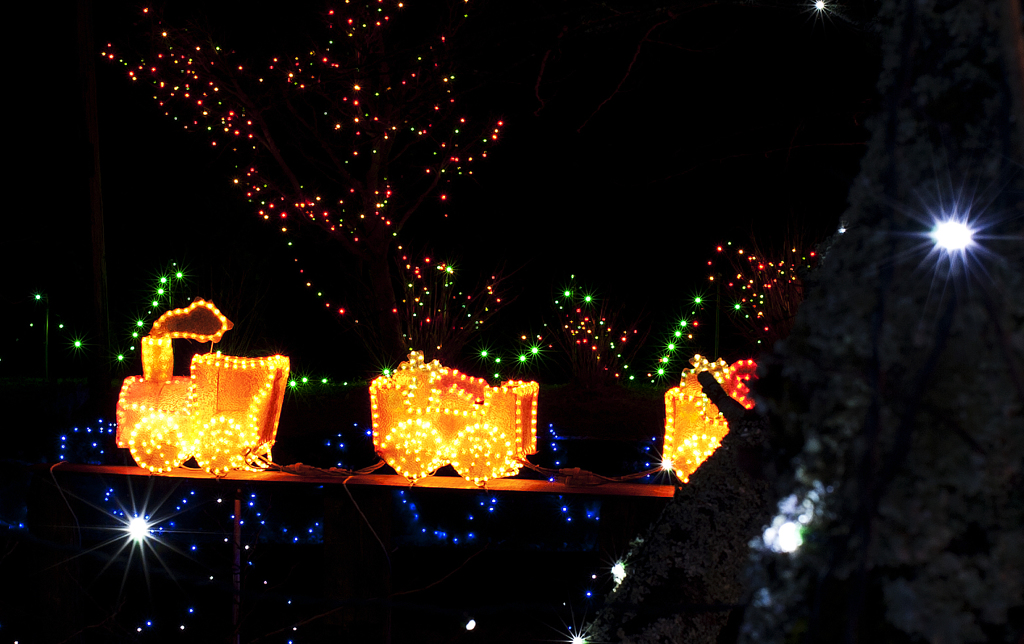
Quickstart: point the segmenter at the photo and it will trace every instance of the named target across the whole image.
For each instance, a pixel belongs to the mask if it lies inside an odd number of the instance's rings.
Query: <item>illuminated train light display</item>
[[[490,479],[512,476],[518,473],[522,461],[537,451],[536,418],[539,385],[535,382],[508,381],[497,387],[489,387],[484,379],[474,378],[442,366],[437,360],[425,364],[422,352],[413,351],[392,375],[377,378],[370,385],[373,439],[376,452],[402,476],[414,481],[430,474],[449,463],[463,477],[480,485]]]
[[[216,343],[233,324],[211,303],[198,299],[187,307],[168,311],[155,322],[149,335],[141,339],[143,375],[125,378],[117,405],[117,446],[129,449],[137,464],[152,472],[167,472],[194,458],[200,467],[217,476],[236,469],[258,470],[270,463],[290,368],[289,358],[280,355],[252,358],[225,356],[219,352],[193,355],[189,376],[173,376],[173,338]],[[537,382],[507,381],[498,387],[441,365],[437,360],[427,363],[421,352],[414,352],[392,374],[376,378],[370,385],[373,444],[379,456],[401,476],[415,482],[450,463],[459,475],[481,486],[491,479],[516,476],[529,455],[537,453],[537,405],[539,386]],[[703,371],[711,372],[727,393],[747,410],[755,406],[746,383],[756,377],[756,362],[744,359],[731,365],[696,355],[682,375],[680,385],[665,393],[666,416],[662,469],[674,472],[683,483],[720,445],[729,428],[722,414],[703,392],[696,376]]]
[[[153,472],[164,472],[180,466],[192,456],[205,471],[218,475],[237,469],[259,469],[270,460],[270,450],[274,443],[290,366],[289,359],[279,355],[255,358],[243,358],[223,355],[219,352],[192,356],[190,376],[174,377],[172,339],[185,338],[203,342],[218,342],[232,324],[212,303],[198,298],[190,306],[165,312],[153,325],[150,335],[142,338],[143,375],[125,378],[117,405],[117,446],[128,448],[138,465]]]
[[[681,481],[687,482],[689,477],[717,448],[729,430],[727,422],[717,407],[704,393],[698,381],[698,373],[708,370],[722,386],[726,393],[747,409],[754,408],[754,402],[749,396],[748,381],[756,378],[756,363],[752,360],[741,360],[728,366],[722,358],[713,363],[698,354],[691,359],[692,368],[683,370],[680,386],[670,389],[665,395],[666,416],[662,468],[668,471],[674,471]]]

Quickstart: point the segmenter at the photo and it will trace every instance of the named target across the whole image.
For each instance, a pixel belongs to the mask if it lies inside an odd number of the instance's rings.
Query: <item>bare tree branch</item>
[[[650,27],[638,44],[626,71],[611,94],[607,96],[577,129],[577,133],[581,132],[582,130],[597,113],[610,101],[616,96],[630,75],[642,49],[644,43],[647,42],[651,34],[659,27],[671,21],[675,16],[670,14],[670,17]]]

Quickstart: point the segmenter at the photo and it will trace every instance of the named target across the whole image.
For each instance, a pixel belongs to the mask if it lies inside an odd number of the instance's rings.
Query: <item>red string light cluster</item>
[[[717,271],[708,277],[712,285],[717,278],[722,281],[721,288],[727,294],[719,305],[731,315],[731,320],[747,338],[754,342],[770,344],[788,334],[798,307],[803,298],[803,286],[799,272],[817,265],[817,252],[796,246],[790,246],[774,256],[756,250],[749,252],[728,243],[716,247],[716,257],[708,262],[708,266],[718,266]]]

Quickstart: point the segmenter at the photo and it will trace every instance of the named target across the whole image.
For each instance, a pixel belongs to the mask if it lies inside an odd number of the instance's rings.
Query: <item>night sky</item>
[[[467,111],[504,118],[502,139],[471,179],[453,184],[447,204],[427,203],[402,234],[407,243],[458,261],[465,280],[474,281],[501,266],[518,270],[512,283],[519,297],[491,332],[499,336],[537,327],[547,313],[551,293],[573,274],[597,294],[645,315],[655,335],[686,309],[689,298],[707,283],[706,262],[719,242],[747,243],[752,233],[771,244],[779,244],[790,229],[816,240],[836,229],[864,147],[864,119],[875,107],[874,85],[878,64],[869,27],[858,18],[865,8],[851,3],[839,14],[819,15],[800,3],[707,6],[625,3],[616,11],[582,2],[480,3],[466,29]],[[105,2],[95,15],[96,68],[112,336],[119,343],[133,316],[144,310],[153,277],[175,260],[186,265],[196,296],[228,289],[253,308],[225,312],[238,323],[256,324],[268,347],[293,355],[293,366],[338,376],[365,374],[372,365],[343,363],[356,345],[305,289],[283,242],[228,185],[234,158],[212,150],[200,135],[185,132],[160,113],[146,88],[130,83],[122,66],[99,59],[100,48],[139,38],[137,5]],[[77,62],[74,12],[24,9],[23,25],[47,24],[44,47],[32,33],[14,75],[25,91],[14,136],[21,142],[16,182],[28,197],[10,215],[4,264],[5,350],[0,366],[4,375],[34,368],[24,349],[43,318],[32,293],[47,292],[53,317],[66,323],[64,345],[54,344],[54,356],[70,373],[86,364],[89,353],[72,357],[65,347],[72,336],[89,340],[90,263],[80,102],[75,82]],[[319,2],[276,7],[274,3],[219,3],[215,12],[201,3],[174,3],[174,16],[184,19],[204,16],[224,41],[258,56],[289,53],[317,31]]]

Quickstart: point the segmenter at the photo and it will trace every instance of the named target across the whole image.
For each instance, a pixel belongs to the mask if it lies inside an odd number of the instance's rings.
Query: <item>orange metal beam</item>
[[[256,472],[232,471],[221,477],[216,477],[200,469],[178,468],[165,473],[155,474],[136,466],[114,466],[61,463],[53,467],[54,471],[97,475],[101,474],[123,476],[151,476],[161,478],[179,478],[197,480],[219,480],[232,481],[364,485],[392,487],[467,490],[534,492],[552,494],[571,494],[671,498],[676,490],[674,485],[654,485],[620,482],[609,482],[599,485],[572,486],[559,482],[523,479],[491,479],[482,487],[457,476],[432,476],[419,480],[414,486],[403,476],[372,474],[347,476],[327,475],[302,476],[281,472]]]

